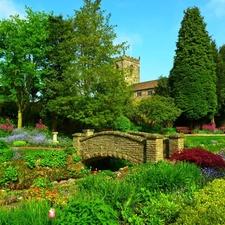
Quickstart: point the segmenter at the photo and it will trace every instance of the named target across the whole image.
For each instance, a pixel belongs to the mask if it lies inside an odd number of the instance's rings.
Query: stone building
[[[115,59],[116,67],[119,69],[123,69],[125,72],[125,79],[130,85],[138,83],[140,83],[140,57],[137,59],[124,55],[120,57],[118,57]]]
[[[140,56],[138,59],[124,55],[120,57],[118,57],[115,59],[116,67],[119,69],[123,69],[125,72],[125,80],[129,83],[127,84],[133,85],[134,93],[134,97],[137,98],[146,98],[151,96],[154,92],[154,90],[157,85],[158,81],[156,80],[148,81],[144,82],[140,82]]]

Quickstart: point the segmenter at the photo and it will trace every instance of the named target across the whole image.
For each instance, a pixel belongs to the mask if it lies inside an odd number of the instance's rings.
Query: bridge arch
[[[130,162],[135,164],[139,164],[147,162],[156,162],[164,159],[164,151],[163,136],[156,134],[150,134],[142,132],[132,132],[128,133],[115,131],[106,131],[93,134],[95,133],[86,132],[85,134],[79,133],[73,134],[73,145],[76,149],[79,155],[82,156],[83,161],[88,160],[94,158],[98,158],[111,157],[123,159]],[[181,140],[179,134],[175,140]]]

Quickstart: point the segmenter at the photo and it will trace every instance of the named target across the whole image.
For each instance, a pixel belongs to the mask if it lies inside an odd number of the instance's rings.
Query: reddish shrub
[[[212,167],[218,169],[225,169],[225,162],[222,157],[222,156],[215,154],[201,148],[194,148],[190,149],[184,149],[183,151],[175,152],[170,158],[171,161],[175,160],[176,162],[179,161],[184,161],[188,162],[193,163],[203,168],[204,167]]]

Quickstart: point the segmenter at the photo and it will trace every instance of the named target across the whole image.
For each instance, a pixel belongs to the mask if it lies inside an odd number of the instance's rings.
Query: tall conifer
[[[212,119],[216,111],[217,107],[216,84],[216,71],[215,63],[213,60],[213,55],[210,37],[206,29],[206,24],[203,17],[201,16],[200,11],[196,6],[192,8],[187,8],[184,12],[184,17],[181,23],[181,27],[179,31],[176,53],[173,67],[170,72],[169,79],[169,84],[171,88],[171,94],[175,99],[176,104],[181,110],[182,108],[184,118],[190,121],[194,121],[204,119]]]

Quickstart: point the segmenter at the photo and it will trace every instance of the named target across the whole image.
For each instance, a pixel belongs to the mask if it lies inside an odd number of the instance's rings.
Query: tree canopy
[[[146,117],[147,120],[153,122],[151,123],[156,123],[160,124],[165,127],[169,126],[180,116],[181,112],[179,108],[175,106],[174,99],[167,97],[156,95],[155,95],[150,98],[145,99],[141,100],[140,104],[139,105],[139,112]]]
[[[213,60],[213,56],[210,37],[206,29],[206,25],[203,18],[200,14],[200,10],[196,7],[191,8],[187,8],[184,13],[184,17],[181,23],[181,27],[179,31],[176,53],[174,60],[173,68],[171,69],[169,77],[169,84],[171,88],[171,94],[174,99],[176,104],[183,112],[183,116],[188,120],[192,121],[202,119],[211,119],[215,114],[217,107],[216,84],[216,70],[215,63]]]
[[[30,8],[26,8],[26,16],[22,20],[18,15],[12,16],[8,19],[4,19],[0,21],[0,72],[0,82],[2,91],[0,97],[1,102],[15,102],[18,108],[18,128],[22,127],[22,115],[27,106],[31,101],[35,101],[37,97],[37,94],[41,84],[41,75],[43,71],[40,65],[43,58],[43,55],[47,48],[43,43],[49,35],[46,33],[47,21],[47,14],[43,12],[33,12]]]
[[[70,60],[70,64],[63,73],[63,76],[68,75],[66,79],[70,85],[66,90],[70,92],[63,95],[57,96],[48,103],[52,111],[72,119],[80,121],[85,124],[94,127],[108,126],[112,127],[116,118],[122,114],[123,108],[130,94],[127,84],[124,79],[123,71],[116,69],[113,57],[123,52],[126,47],[124,43],[115,45],[113,40],[117,37],[114,31],[114,26],[109,24],[110,15],[104,16],[105,11],[101,10],[100,4],[100,0],[93,1],[89,0],[84,0],[84,6],[79,9],[81,10],[75,10],[75,16],[68,19],[73,27],[72,37],[66,43],[69,49],[74,49]]]

